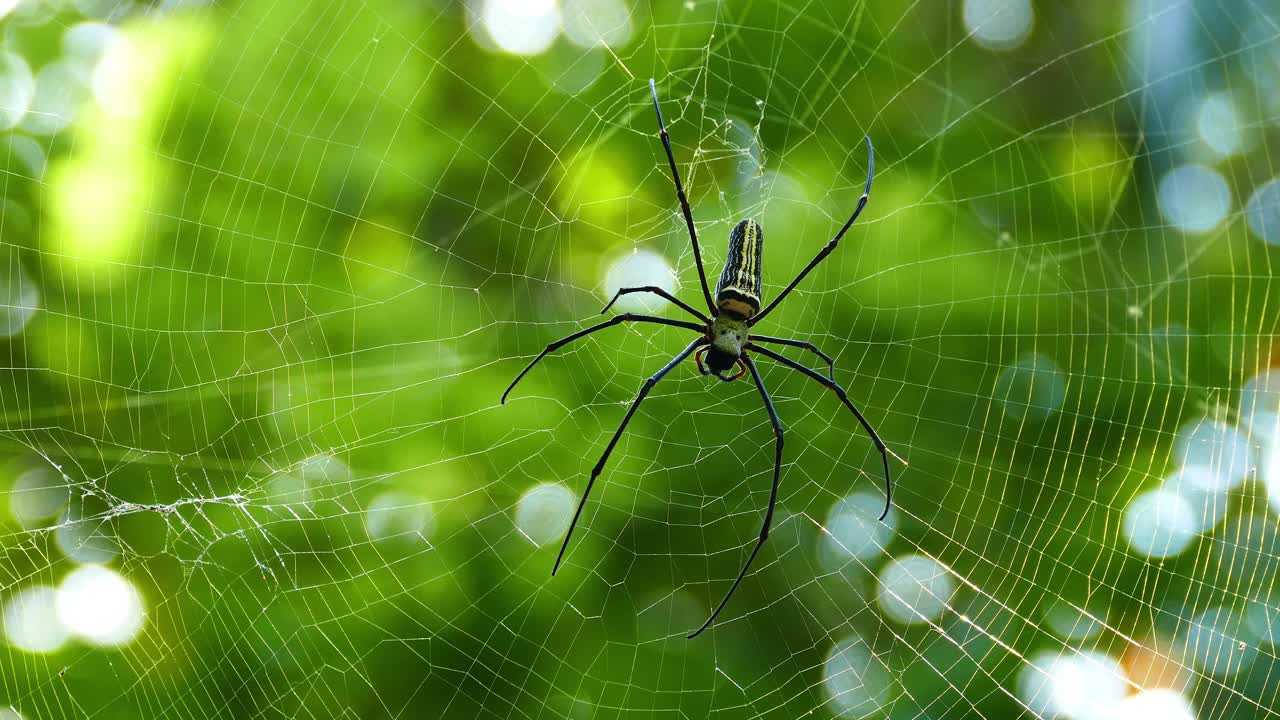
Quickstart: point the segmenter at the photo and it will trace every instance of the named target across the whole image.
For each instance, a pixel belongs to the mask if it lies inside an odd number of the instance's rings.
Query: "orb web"
[[[379,0],[237,3],[1,2],[0,123],[7,174],[0,206],[4,325],[1,646],[8,670],[0,717],[534,717],[1226,718],[1276,716],[1280,476],[1280,357],[1275,344],[1280,16],[1267,5],[1131,0],[1091,12],[1011,0],[935,4],[687,1],[401,3]],[[882,525],[879,455],[856,421],[819,385],[763,357],[759,364],[786,429],[782,487],[770,539],[716,626],[690,642],[751,551],[769,498],[774,434],[751,383],[710,383],[687,362],[652,390],[597,482],[558,575],[549,571],[589,473],[642,383],[690,339],[681,329],[622,325],[551,355],[500,405],[501,389],[548,342],[588,326],[621,283],[662,286],[697,308],[701,287],[647,92],[655,78],[713,285],[733,223],[749,215],[766,227],[764,294],[775,296],[849,217],[866,178],[865,134],[876,146],[876,181],[864,216],[760,330],[815,343],[836,359],[835,375],[894,452],[894,510]],[[636,297],[626,308],[679,318],[680,309]]]

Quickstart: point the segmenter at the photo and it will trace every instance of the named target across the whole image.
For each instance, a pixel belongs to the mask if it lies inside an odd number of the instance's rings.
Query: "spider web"
[[[3,213],[8,364],[0,390],[4,416],[4,697],[13,717],[505,717],[1255,718],[1278,715],[1274,634],[1280,466],[1272,461],[1280,388],[1274,365],[1273,245],[1280,242],[1275,156],[1280,17],[1262,4],[1135,0],[1081,13],[1040,2],[1027,38],[1015,37],[1021,3],[855,3],[804,1],[629,3],[622,19],[565,0],[561,24],[580,33],[524,57],[502,52],[485,4],[355,2],[22,5],[5,18],[9,101]],[[642,382],[690,340],[687,331],[638,325],[607,329],[551,355],[500,405],[501,389],[546,343],[589,325],[619,282],[664,284],[698,307],[699,283],[649,103],[647,78],[656,78],[713,286],[733,222],[752,215],[765,227],[764,292],[773,297],[828,240],[856,203],[866,172],[865,134],[876,143],[876,176],[869,207],[838,248],[760,328],[815,343],[836,359],[836,376],[898,457],[893,512],[883,525],[879,454],[830,392],[774,362],[758,363],[786,429],[782,487],[771,538],[712,630],[686,641],[727,590],[755,540],[769,496],[774,435],[751,383],[712,384],[685,362],[660,383],[637,412],[594,490],[558,576],[548,574],[580,491]],[[71,54],[86,15],[118,28],[57,94],[40,68]],[[128,581],[76,596],[85,567]],[[627,306],[678,318],[680,310],[640,300]],[[37,71],[26,84],[13,55]]]

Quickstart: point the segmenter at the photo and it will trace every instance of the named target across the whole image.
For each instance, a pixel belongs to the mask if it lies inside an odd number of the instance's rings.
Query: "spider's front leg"
[[[517,376],[502,394],[501,403],[504,404],[510,392],[531,369],[548,354],[576,340],[603,329],[628,321],[654,323],[693,330],[701,334],[706,332],[704,328],[690,322],[629,313],[612,317],[608,320],[570,335],[547,345],[542,352],[531,361]]]
[[[748,338],[753,342],[761,342],[786,346],[801,348],[812,352],[825,361],[828,366],[828,372],[827,377],[834,382],[834,363],[833,359],[822,351],[813,343],[791,339],[752,334]]]
[[[613,298],[605,305],[600,314],[606,313],[617,301],[622,295],[645,292],[657,295],[665,299],[699,319],[704,323],[710,324],[711,320],[706,316],[659,287],[654,286],[620,288]]]

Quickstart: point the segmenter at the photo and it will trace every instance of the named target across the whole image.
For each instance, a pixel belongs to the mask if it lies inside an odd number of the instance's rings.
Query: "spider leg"
[[[504,404],[510,392],[523,377],[545,356],[563,346],[592,333],[627,321],[646,322],[685,328],[704,334],[705,328],[690,322],[637,314],[627,313],[612,317],[608,320],[570,335],[550,344],[521,371],[504,392],[500,402]]]
[[[775,459],[771,495],[757,542],[734,582],[719,605],[702,626],[686,637],[692,639],[708,628],[724,608],[744,578],[747,572],[767,538],[771,527],[780,483],[780,470],[784,441],[784,431],[770,396],[755,365],[745,354],[742,359],[753,377],[771,421],[775,436]]]
[[[841,401],[854,415],[867,432],[882,457],[885,481],[886,497],[885,507],[879,520],[883,521],[887,515],[891,506],[892,483],[887,448],[876,431],[857,408],[849,399],[844,389],[835,381],[825,378],[819,373],[797,362],[765,348],[748,343],[747,348],[771,358],[812,378],[835,392]]]
[[[752,334],[748,337],[752,341],[802,348],[814,353],[825,361],[828,365],[828,378],[834,381],[834,363],[833,359],[822,351],[813,343],[791,339]]]
[[[659,287],[652,286],[620,288],[611,301],[601,310],[601,314],[606,313],[621,296],[633,293],[646,292],[659,295],[682,309],[706,323],[710,323],[710,319],[706,316]]]
[[[695,361],[701,375],[707,375],[711,374],[710,370],[706,367],[704,365],[703,359],[709,350],[709,346],[705,346],[700,350],[699,350],[695,356]]]
[[[748,320],[748,326],[756,324],[771,312],[801,281],[812,270],[835,249],[841,239],[858,217],[866,205],[868,200],[874,172],[874,152],[871,139],[867,135],[865,139],[868,149],[869,161],[867,178],[863,193],[854,211],[843,226],[829,243],[820,250],[815,257],[778,296],[773,299],[765,309]]]
[[[698,239],[688,200],[679,176],[670,141],[658,100],[655,81],[651,78],[649,82],[655,111],[657,116],[661,138],[669,164],[684,218],[691,238],[693,253],[702,289],[708,308],[712,315],[717,315],[718,311],[712,299],[701,257]]]
[[[699,346],[707,342],[706,337],[699,337],[690,344],[644,383],[599,460],[593,468],[572,521],[566,533],[552,572],[555,575],[567,549],[570,540],[595,481],[602,471],[604,466],[632,417],[653,386],[681,362],[685,360]]]

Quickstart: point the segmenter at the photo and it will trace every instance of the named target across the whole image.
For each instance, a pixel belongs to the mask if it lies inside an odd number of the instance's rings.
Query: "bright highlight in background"
[[[1062,373],[1052,359],[1037,353],[1029,353],[1024,355],[1013,365],[1002,371],[996,382],[995,397],[1003,403],[1005,414],[1014,420],[1044,420],[1060,408],[1066,397],[1066,384]]]
[[[838,500],[830,509],[825,525],[826,532],[820,536],[822,560],[829,570],[838,570],[854,559],[860,567],[862,562],[880,555],[895,533],[898,515],[892,513],[881,523],[878,518],[883,509],[883,498],[864,492],[858,492]]]
[[[1211,491],[1221,491],[1239,486],[1254,469],[1253,450],[1247,437],[1232,426],[1220,421],[1201,419],[1186,423],[1179,431],[1175,445],[1174,457],[1183,466],[1201,468],[1206,472],[1193,474],[1190,479],[1203,483],[1202,490]]]
[[[1257,188],[1250,197],[1246,207],[1246,215],[1247,223],[1253,235],[1271,245],[1280,245],[1280,178],[1270,181]]]
[[[119,553],[119,546],[111,530],[109,523],[96,519],[86,519],[80,507],[72,506],[59,516],[55,534],[55,543],[65,556],[80,563],[95,564],[104,564],[111,561]]]
[[[1049,666],[1050,705],[1058,713],[1074,719],[1108,717],[1105,713],[1125,696],[1128,688],[1122,667],[1116,660],[1104,654],[1093,652],[1077,653],[1064,653]]]
[[[66,577],[57,592],[55,606],[58,619],[72,632],[93,644],[112,646],[125,644],[132,640],[142,628],[144,616],[141,597],[132,584],[114,571],[100,566],[87,566],[76,569]]]
[[[948,604],[955,589],[954,582],[946,569],[937,561],[921,555],[912,555],[893,560],[880,572],[878,600],[886,615],[901,623],[920,623],[937,619]]]
[[[11,53],[0,53],[0,130],[11,129],[22,121],[33,101],[35,93],[35,81],[34,76],[28,64],[21,56]]]
[[[1186,643],[1193,662],[1201,671],[1220,677],[1232,676],[1251,665],[1257,656],[1258,648],[1255,642],[1241,642],[1247,628],[1246,621],[1241,615],[1226,607],[1215,607],[1202,612],[1192,620]]]
[[[1132,548],[1138,552],[1149,557],[1163,558],[1174,556],[1184,551],[1198,533],[1201,521],[1186,498],[1168,490],[1154,490],[1138,496],[1131,502],[1126,510],[1123,523],[1123,532]]]
[[[966,30],[970,32],[973,39],[981,45],[991,50],[1006,51],[1020,47],[1030,35],[1034,22],[1034,10],[1029,0],[966,0],[963,7],[963,18]]]
[[[55,589],[45,586],[35,586],[19,591],[6,602],[3,611],[3,623],[5,635],[11,644],[21,649],[33,652],[52,652],[61,647],[68,639],[69,631],[55,612]]]
[[[1205,233],[1215,229],[1225,218],[1231,206],[1231,193],[1225,180],[1219,172],[1201,165],[1187,164],[1170,170],[1160,179],[1158,187],[1158,203],[1161,214],[1170,224],[1188,233]]]
[[[629,10],[623,0],[562,0],[562,16],[565,34],[571,42],[585,48],[605,46],[618,47],[626,44],[631,37],[633,29]]]
[[[1202,102],[1196,119],[1197,129],[1202,140],[1220,157],[1225,157],[1238,152],[1243,142],[1242,137],[1241,120],[1231,95],[1225,92],[1210,95]]]
[[[51,135],[66,129],[76,117],[90,94],[90,78],[88,70],[76,61],[59,60],[46,65],[37,72],[35,93],[29,110],[20,127],[30,133],[41,135]]]
[[[854,636],[846,639],[834,647],[828,655],[823,668],[823,682],[824,688],[839,718],[860,718],[872,716],[884,705],[889,684],[889,675],[885,666],[873,653],[862,638]]]
[[[20,261],[11,255],[0,270],[0,336],[11,337],[20,333],[37,310],[39,303],[39,292],[37,287],[24,270]]]
[[[674,295],[676,287],[674,270],[664,256],[648,250],[637,250],[616,260],[606,272],[604,291],[608,299],[612,299],[617,290],[625,287],[656,286]],[[662,299],[649,293],[634,293],[620,298],[614,307],[619,311],[640,312],[656,312],[668,304]]]
[[[64,510],[70,498],[70,492],[67,483],[60,474],[47,466],[29,469],[22,473],[15,482],[9,494],[10,509],[14,517],[25,526],[30,526],[40,521],[56,516]]]
[[[1058,717],[1073,720],[1115,719],[1136,720],[1139,716],[1113,713],[1124,703],[1129,687],[1122,666],[1110,656],[1093,651],[1079,652],[1066,650],[1060,653],[1038,653],[1020,671],[1017,683],[1018,696],[1037,717],[1046,718]]]
[[[1228,502],[1228,497],[1225,488],[1219,489],[1215,487],[1215,476],[1208,468],[1191,466],[1182,468],[1165,478],[1160,487],[1160,490],[1178,495],[1186,501],[1193,514],[1198,519],[1197,532],[1208,531],[1217,525],[1225,515]]]
[[[377,541],[417,544],[425,543],[433,533],[436,523],[434,514],[431,508],[423,499],[403,493],[387,492],[378,495],[372,500],[366,513],[366,528],[371,538]]]
[[[1166,689],[1156,689],[1146,691],[1127,697],[1117,705],[1114,717],[1129,720],[1195,720],[1195,714],[1187,700],[1178,692]]]
[[[486,0],[482,13],[482,20],[484,28],[493,41],[503,50],[517,55],[536,55],[548,49],[560,32],[561,17],[556,0]]]
[[[537,486],[525,493],[518,502],[516,510],[516,528],[535,545],[539,547],[561,538],[568,527],[574,507],[574,497],[563,485],[547,483]]]

